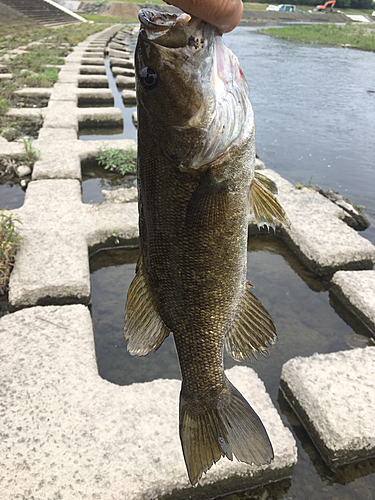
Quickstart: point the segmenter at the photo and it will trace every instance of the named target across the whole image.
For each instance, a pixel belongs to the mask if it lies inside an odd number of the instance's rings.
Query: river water
[[[311,178],[325,190],[330,188],[340,192],[355,204],[365,206],[364,214],[372,221],[372,228],[361,234],[375,242],[375,53],[344,48],[323,46],[279,39],[263,35],[248,27],[237,27],[232,33],[225,35],[225,43],[238,57],[251,90],[250,99],[255,113],[257,153],[267,166],[275,170],[290,182],[307,184]]]

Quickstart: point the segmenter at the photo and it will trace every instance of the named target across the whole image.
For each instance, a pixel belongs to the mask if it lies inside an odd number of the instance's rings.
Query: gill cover
[[[237,57],[224,45],[222,38],[214,27],[198,19],[185,14],[170,14],[144,9],[140,11],[141,29],[136,54],[137,90],[138,106],[142,107],[143,115],[148,122],[144,124],[153,138],[155,144],[168,159],[191,173],[212,162],[226,151],[239,137],[244,128],[248,129],[254,126],[252,109],[248,98],[249,90],[239,65]]]

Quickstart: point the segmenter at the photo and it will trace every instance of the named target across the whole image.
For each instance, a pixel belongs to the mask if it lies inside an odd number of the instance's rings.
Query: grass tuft
[[[1,209],[0,214],[0,295],[5,293],[7,289],[10,275],[13,266],[16,253],[22,239],[17,233],[14,223],[19,221],[13,217],[13,213],[8,213]]]
[[[375,51],[375,30],[370,26],[363,26],[358,24],[350,23],[343,25],[339,25],[322,23],[322,24],[305,25],[297,26],[290,26],[279,28],[274,28],[262,29],[261,32],[278,38],[293,40],[298,40],[306,42],[333,45],[341,46],[371,51]]]
[[[97,156],[98,164],[105,167],[104,169],[119,173],[123,175],[130,173],[134,173],[136,170],[136,152],[132,146],[129,146],[125,151],[118,148],[112,148],[103,143],[101,147]]]

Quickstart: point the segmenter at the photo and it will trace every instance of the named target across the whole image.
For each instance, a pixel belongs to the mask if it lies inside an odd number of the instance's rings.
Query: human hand
[[[185,12],[201,19],[217,27],[221,33],[226,33],[232,31],[238,24],[242,16],[243,10],[243,5],[242,0],[171,0],[167,2],[179,8]]]

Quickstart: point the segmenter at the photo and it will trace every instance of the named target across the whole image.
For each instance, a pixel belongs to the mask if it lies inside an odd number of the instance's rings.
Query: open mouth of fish
[[[140,36],[147,42],[157,46],[159,53],[165,64],[172,64],[171,52],[184,63],[195,59],[193,67],[199,76],[200,88],[203,96],[200,108],[183,124],[175,128],[181,131],[194,128],[204,130],[206,138],[200,151],[195,157],[189,159],[189,169],[197,169],[212,162],[226,152],[231,145],[241,138],[243,132],[247,134],[254,125],[253,113],[249,99],[249,89],[236,56],[224,45],[222,38],[215,27],[186,13],[176,14],[155,11],[150,9],[142,9],[139,14],[141,25]],[[184,170],[184,165],[182,161],[180,167]]]

